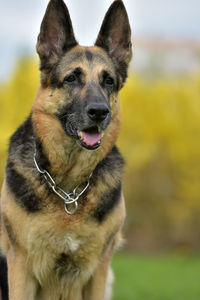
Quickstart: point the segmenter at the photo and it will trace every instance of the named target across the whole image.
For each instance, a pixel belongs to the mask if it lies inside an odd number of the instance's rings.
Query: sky
[[[123,0],[129,16],[133,34],[133,44],[134,42],[134,37],[182,38],[200,40],[200,0]],[[35,53],[35,46],[41,22],[49,0],[0,0],[0,39],[1,43],[0,52],[0,80],[4,79],[12,68],[17,56],[22,53]],[[81,45],[92,45],[96,38],[104,16],[113,0],[65,0],[70,12],[76,36]]]

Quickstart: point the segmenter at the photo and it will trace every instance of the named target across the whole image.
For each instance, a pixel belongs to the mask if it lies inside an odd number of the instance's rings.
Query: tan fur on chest
[[[62,261],[62,269],[68,270],[64,273],[65,281],[71,282],[72,277],[82,282],[87,282],[88,278],[93,274],[99,263],[99,257],[103,258],[106,254],[107,249],[111,243],[116,243],[119,238],[118,233],[123,223],[124,217],[124,205],[123,200],[119,205],[105,222],[101,226],[91,218],[88,217],[87,206],[86,213],[81,215],[69,216],[64,211],[45,214],[37,214],[35,217],[27,215],[15,202],[5,185],[2,194],[2,200],[5,194],[10,196],[6,198],[6,202],[2,201],[2,205],[6,218],[11,219],[12,212],[15,211],[17,217],[12,222],[13,234],[16,238],[16,242],[15,247],[26,254],[27,269],[33,270],[33,274],[41,284],[48,285],[51,280],[53,281],[60,276],[59,265],[59,261],[64,257]],[[11,245],[9,240],[6,247],[8,252]]]

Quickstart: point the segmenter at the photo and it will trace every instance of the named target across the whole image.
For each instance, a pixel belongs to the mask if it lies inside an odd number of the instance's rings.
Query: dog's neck
[[[53,177],[57,184],[67,188],[69,190],[73,189],[77,185],[82,183],[87,179],[89,175],[95,168],[98,163],[98,157],[97,153],[91,151],[87,151],[78,146],[76,142],[71,138],[64,135],[60,132],[54,135],[45,124],[43,130],[44,130],[42,136],[41,136],[33,124],[34,133],[35,131],[36,149],[38,163],[42,169],[46,169]],[[45,122],[46,116],[41,115],[41,117]],[[52,126],[54,126],[54,120],[51,120]]]
[[[42,136],[37,134],[37,129],[33,127],[35,134],[36,144],[38,163],[52,175],[57,184],[68,190],[72,190],[76,186],[86,181],[91,173],[93,172],[97,165],[107,154],[113,146],[115,140],[113,134],[111,141],[109,132],[109,130],[107,134],[109,138],[108,141],[103,141],[99,149],[94,151],[83,149],[70,137],[66,136],[66,134],[61,131],[56,134],[55,135],[49,132],[49,126],[45,126],[49,122],[45,123],[45,116],[41,115],[41,119],[44,123],[44,131]],[[54,127],[54,122],[51,121]],[[106,139],[106,133],[105,136]]]

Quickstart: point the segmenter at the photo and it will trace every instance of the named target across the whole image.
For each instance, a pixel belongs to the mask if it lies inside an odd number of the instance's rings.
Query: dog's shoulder
[[[113,210],[117,206],[120,201],[122,193],[122,187],[121,178],[122,170],[124,165],[124,161],[117,147],[118,146],[114,146],[104,159],[98,164],[94,172],[94,176],[97,178],[97,182],[96,187],[103,190],[103,186],[106,186],[105,191],[101,195],[93,214],[94,218],[101,224],[105,219]]]
[[[15,197],[16,202],[19,204],[29,212],[35,212],[40,210],[40,204],[41,202],[33,188],[30,184],[29,176],[33,177],[32,171],[34,166],[33,157],[34,149],[33,126],[32,128],[31,114],[23,124],[22,123],[12,136],[10,140],[8,155],[8,158],[6,166],[6,184],[7,188]]]
[[[119,150],[115,144],[114,146],[106,156],[97,166],[94,172],[94,174],[98,175],[99,176],[103,175],[106,172],[111,172],[114,170],[118,170],[121,174],[122,169],[124,165],[124,160]]]
[[[9,148],[9,154],[13,153],[14,151],[16,154],[16,150],[20,147],[21,151],[28,143],[33,143],[33,128],[31,119],[31,115],[29,115],[25,122],[21,124],[12,136],[11,136]]]

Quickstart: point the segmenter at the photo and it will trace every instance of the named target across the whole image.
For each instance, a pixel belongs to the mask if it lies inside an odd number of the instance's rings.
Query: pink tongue
[[[99,142],[101,138],[101,133],[90,133],[82,131],[83,139],[84,143],[88,145],[89,146],[93,146]]]

